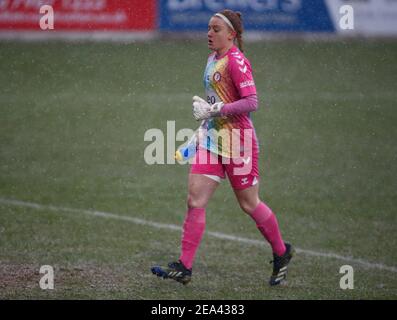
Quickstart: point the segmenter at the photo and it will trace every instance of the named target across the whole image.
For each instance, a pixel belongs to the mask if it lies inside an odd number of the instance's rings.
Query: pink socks
[[[186,268],[191,269],[192,267],[196,252],[199,246],[205,230],[205,217],[206,215],[205,208],[189,208],[186,215],[183,227],[181,250],[180,260]],[[281,236],[276,217],[269,207],[267,207],[265,203],[260,202],[251,215],[259,230],[270,244],[274,253],[280,256],[284,254],[286,250],[286,248]]]
[[[192,267],[196,252],[198,248],[205,230],[205,208],[189,208],[186,215],[183,227],[182,242],[181,254],[180,259],[186,268],[191,269]]]
[[[251,216],[256,223],[258,228],[262,234],[270,244],[272,248],[273,252],[280,256],[284,254],[286,250],[286,248],[281,236],[276,217],[269,207],[268,208],[264,202],[260,202],[253,212],[252,211]]]

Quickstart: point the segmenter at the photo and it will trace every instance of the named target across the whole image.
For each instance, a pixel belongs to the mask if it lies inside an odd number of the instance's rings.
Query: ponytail
[[[227,17],[230,22],[231,22],[236,33],[236,37],[235,40],[237,41],[237,45],[240,51],[244,53],[244,46],[243,41],[242,34],[244,30],[243,25],[242,15],[240,12],[236,12],[228,9],[226,9],[220,12],[220,13]]]

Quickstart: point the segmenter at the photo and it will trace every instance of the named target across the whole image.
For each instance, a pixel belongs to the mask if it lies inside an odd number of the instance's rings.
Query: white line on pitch
[[[92,210],[68,208],[51,205],[45,205],[23,201],[0,198],[0,202],[1,204],[32,208],[39,210],[49,210],[57,212],[79,213],[99,217],[108,218],[131,222],[135,224],[148,226],[160,229],[164,229],[180,231],[182,230],[180,226],[155,222],[137,218],[106,212]],[[393,272],[397,272],[397,267],[389,266],[379,263],[373,263],[360,259],[340,255],[333,253],[328,253],[296,248],[297,253],[319,257],[331,258],[351,263],[358,264],[364,267],[369,268],[383,270]],[[216,232],[207,231],[206,234],[219,239],[234,241],[246,244],[264,246],[264,241],[257,240]]]

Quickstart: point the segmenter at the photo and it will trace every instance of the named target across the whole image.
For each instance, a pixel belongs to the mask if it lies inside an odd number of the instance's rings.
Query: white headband
[[[220,13],[217,13],[213,16],[216,16],[220,18],[234,31],[235,31],[235,30],[232,24],[228,18],[224,15]]]

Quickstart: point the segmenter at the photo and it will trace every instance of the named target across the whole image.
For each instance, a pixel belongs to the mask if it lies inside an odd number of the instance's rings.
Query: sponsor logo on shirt
[[[240,88],[246,88],[244,87],[254,86],[254,81],[252,80],[248,80],[240,83]]]

